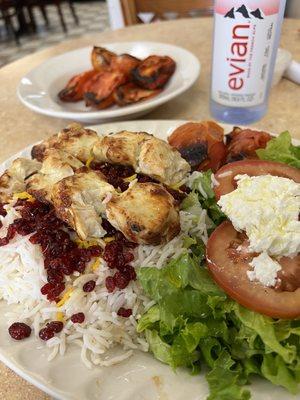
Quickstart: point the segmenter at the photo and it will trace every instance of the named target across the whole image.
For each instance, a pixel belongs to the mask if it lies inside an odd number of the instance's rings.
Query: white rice
[[[40,292],[40,288],[47,282],[45,270],[43,264],[43,257],[39,246],[31,244],[28,237],[18,235],[7,245],[0,248],[0,299],[4,300],[9,304],[15,304],[11,311],[6,314],[8,326],[15,321],[24,322],[31,326],[35,337],[48,321],[57,320],[57,312],[63,313],[64,327],[61,333],[44,343],[49,349],[48,361],[53,360],[56,356],[65,354],[70,343],[81,347],[81,360],[89,369],[94,365],[106,366],[121,362],[131,356],[134,349],[148,352],[148,345],[143,335],[137,334],[136,329],[137,322],[145,310],[149,309],[154,303],[145,296],[138,281],[132,281],[124,290],[117,290],[112,293],[108,292],[105,285],[105,279],[114,273],[102,258],[98,268],[94,271],[89,271],[82,275],[74,274],[67,282],[66,292],[71,287],[73,291],[65,303],[59,309],[55,302],[49,303]],[[188,234],[207,242],[207,228],[211,225],[206,213],[199,206],[195,213],[191,214],[185,211],[180,211],[181,233],[166,245],[152,246],[140,245],[135,250],[135,259],[132,265],[136,268],[152,266],[162,268],[169,259],[176,258],[185,250],[183,240]],[[0,237],[5,236],[8,225],[19,216],[16,210],[11,206],[6,206],[7,212],[7,217],[0,217],[3,225],[0,231]],[[73,324],[70,319],[72,315],[82,311],[85,315],[85,321],[81,324]],[[91,293],[83,293],[82,286],[90,280],[96,280],[96,287]],[[120,307],[132,308],[132,316],[125,318],[118,316],[117,312]],[[110,350],[120,344],[117,355],[110,356]]]

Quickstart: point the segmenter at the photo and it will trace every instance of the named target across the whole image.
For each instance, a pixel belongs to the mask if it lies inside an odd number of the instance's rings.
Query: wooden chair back
[[[159,20],[167,20],[185,17],[196,17],[212,15],[213,11],[213,0],[120,0],[122,8],[124,20],[126,26],[131,25],[148,22],[153,22]]]

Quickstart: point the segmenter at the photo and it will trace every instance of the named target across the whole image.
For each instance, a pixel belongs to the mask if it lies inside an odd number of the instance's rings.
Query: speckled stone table
[[[209,119],[209,89],[211,50],[212,18],[202,18],[164,22],[148,25],[142,25],[115,31],[108,31],[97,35],[87,36],[71,41],[66,41],[56,46],[31,55],[4,67],[0,71],[0,135],[1,139],[0,152],[0,162],[7,158],[31,143],[42,139],[64,127],[67,122],[59,119],[55,119],[37,114],[25,108],[18,100],[16,90],[18,83],[22,76],[47,59],[55,55],[77,48],[95,44],[102,45],[109,42],[147,40],[165,42],[181,46],[193,52],[200,60],[202,64],[201,76],[191,89],[182,95],[148,114],[145,119]],[[300,87],[284,79],[272,90],[268,114],[255,126],[271,131],[276,132],[289,129],[293,137],[300,139]],[[0,400],[45,400],[49,397],[25,382],[0,363]],[[284,21],[281,45],[292,53],[294,59],[300,61],[300,20],[291,20]]]

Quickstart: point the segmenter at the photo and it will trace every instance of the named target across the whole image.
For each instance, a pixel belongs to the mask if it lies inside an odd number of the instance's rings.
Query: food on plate
[[[299,279],[300,267],[300,258],[299,254],[292,257],[280,257],[277,262],[265,252],[259,253],[264,255],[263,260],[258,254],[249,250],[249,245],[246,238],[240,239],[237,231],[230,222],[225,221],[216,229],[210,237],[207,246],[207,258],[210,270],[214,279],[223,290],[231,297],[247,308],[275,318],[299,318],[300,314],[300,283]],[[256,269],[256,274],[252,274],[254,268],[250,265],[261,260],[260,264]],[[300,232],[298,230],[298,246]],[[242,247],[245,253],[241,254]],[[280,286],[282,282],[284,286]]]
[[[93,151],[95,162],[103,162],[118,163],[130,166],[137,172],[148,176],[160,182],[170,185],[178,184],[186,175],[190,170],[189,164],[180,156],[179,152],[174,149],[167,143],[144,132],[133,132],[123,131],[102,137],[94,146]]]
[[[180,226],[179,213],[174,198],[165,188],[158,184],[149,182],[150,183],[137,183],[133,186],[118,196],[114,195],[107,205],[106,214],[107,212],[107,218],[114,227],[122,232],[127,239],[134,242],[155,245],[169,241],[175,237],[180,231]]]
[[[86,85],[85,88],[84,99],[87,106],[92,106],[98,109],[103,109],[108,107],[115,103],[114,92],[118,87],[126,82],[126,78],[124,74],[118,71],[106,72],[100,72],[93,76]]]
[[[176,67],[174,60],[168,56],[163,56],[151,55],[144,60],[140,62],[132,72],[133,81],[137,84],[143,88],[151,90],[162,88],[167,82],[174,72]]]
[[[81,240],[85,240],[104,237],[105,231],[101,225],[103,216],[107,213],[108,221],[131,240],[135,239],[137,243],[158,244],[173,237],[178,233],[179,221],[177,206],[175,199],[171,195],[173,188],[168,189],[158,184],[134,183],[141,179],[153,180],[169,185],[179,184],[185,177],[190,169],[188,163],[182,158],[178,152],[165,142],[146,133],[137,133],[125,131],[105,136],[98,136],[96,132],[84,128],[78,125],[73,125],[32,148],[32,156],[42,160],[40,170],[28,178],[23,179],[22,188],[39,201],[52,204],[57,216],[75,230]],[[117,181],[117,186],[114,185],[115,178],[110,182],[103,170],[103,164],[108,162],[132,167],[131,177],[136,172],[144,175],[139,177],[135,175],[129,188],[128,176],[124,176],[125,180]],[[134,219],[139,232],[131,232],[127,225],[122,220],[125,214],[130,220]],[[129,210],[125,212],[123,203],[131,202],[137,210],[137,215],[131,218]],[[89,167],[92,162],[99,171],[91,171]],[[116,192],[118,188],[125,192],[121,195]],[[149,215],[152,215],[152,222],[148,221]],[[84,166],[83,161],[89,166]],[[179,194],[177,198],[183,196]]]
[[[277,162],[272,162],[260,160],[246,160],[230,163],[225,165],[216,172],[215,177],[218,183],[214,188],[215,195],[217,200],[223,195],[229,193],[236,188],[236,182],[235,177],[242,174],[245,174],[249,176],[255,176],[268,175],[270,174],[275,176],[288,178],[293,180],[298,183],[300,183],[299,170],[292,167],[286,164]]]
[[[32,175],[27,179],[25,179],[25,189],[38,200],[44,202],[51,202],[51,192],[54,184],[67,177],[73,175],[75,170],[82,167],[84,165],[81,161],[65,151],[52,148],[50,148],[45,151],[41,168],[38,173]]]
[[[45,140],[39,144],[33,146],[31,153],[33,159],[35,159],[39,161],[43,161],[47,149],[52,148],[65,151],[65,152],[70,154],[84,163],[90,158],[92,149],[94,145],[99,139],[99,138],[96,132],[90,129],[84,128],[79,124],[74,123],[69,125],[69,126],[58,133]]]
[[[124,74],[129,77],[133,69],[142,61],[135,57],[128,54],[124,54],[118,55],[102,47],[98,47],[94,46],[92,51],[91,58],[92,65],[94,69],[99,72],[110,71],[118,71]]]
[[[116,54],[102,47],[100,47],[94,46],[91,55],[91,62],[94,70],[100,72],[106,71],[110,69],[111,62],[112,58],[116,56]]]
[[[169,143],[181,153],[182,157],[186,159],[194,169],[203,170],[211,169],[215,172],[226,161],[227,150],[224,141],[224,129],[216,123],[212,121],[204,121],[202,122],[189,122],[180,126],[176,129],[174,131],[168,139]]]
[[[258,157],[256,153],[256,149],[264,149],[269,141],[271,140],[272,136],[266,132],[249,129],[243,129],[235,126],[231,133],[226,136],[226,141],[228,150],[227,159],[228,162],[241,160],[245,158],[251,158],[257,159]]]
[[[95,70],[90,70],[76,75],[69,80],[65,88],[61,90],[58,94],[59,100],[66,102],[75,102],[83,100],[85,92],[86,84],[90,82],[91,78],[98,74]]]
[[[114,100],[119,106],[123,106],[141,101],[141,100],[145,100],[155,96],[161,92],[161,89],[152,90],[144,89],[133,83],[130,82],[125,84],[118,87],[114,92]]]
[[[110,67],[112,71],[119,71],[125,75],[127,79],[127,80],[131,80],[131,75],[135,67],[136,67],[140,64],[141,60],[135,57],[128,54],[122,54],[120,55],[116,55],[116,56],[112,58],[111,62]]]
[[[295,146],[292,144],[290,135],[287,131],[280,134],[278,138],[274,138],[268,142],[265,149],[258,149],[256,152],[259,158],[265,160],[282,162],[290,165],[297,168],[300,168],[300,150],[299,146]]]
[[[41,168],[42,164],[37,161],[24,158],[18,158],[13,161],[10,167],[1,175],[0,180],[0,202],[4,203],[10,199],[11,193],[20,192],[25,191],[25,180],[29,178],[33,174],[37,173]]]
[[[71,78],[64,89],[61,90],[58,94],[59,99],[64,102],[74,102],[84,100],[87,107],[92,107],[98,109],[105,109],[115,104],[119,106],[124,106],[149,99],[159,94],[172,76],[175,70],[176,64],[170,57],[153,55],[141,60],[129,54],[124,54],[118,55],[102,47],[94,47],[91,54],[91,61],[93,69],[79,74]]]
[[[8,315],[8,332],[13,340],[24,340],[34,334],[50,349],[49,360],[65,352],[69,344],[75,343],[81,347],[81,359],[87,367],[112,365],[128,359],[135,350],[150,351],[156,359],[173,367],[187,367],[198,373],[202,363],[208,367],[209,400],[250,399],[250,392],[244,385],[250,382],[253,375],[258,375],[296,394],[299,390],[300,244],[300,158],[299,147],[292,144],[288,132],[268,141],[268,134],[257,131],[235,129],[234,142],[226,141],[222,127],[211,121],[186,124],[171,135],[169,144],[145,132],[124,131],[103,135],[75,124],[32,148],[32,157],[37,160],[16,159],[0,178],[0,298],[15,307]],[[98,53],[99,68],[110,68],[114,54]],[[242,150],[246,157],[243,161],[234,161],[225,155]]]
[[[110,194],[115,192],[114,187],[107,182],[104,175],[100,172],[80,169],[80,172],[76,172],[71,176],[65,178],[57,182],[53,187],[51,191],[51,202],[53,203],[55,210],[57,216],[75,230],[79,237],[84,240],[94,238],[99,238],[104,236],[105,232],[101,224],[102,221],[101,216],[105,210],[105,206],[103,200]]]

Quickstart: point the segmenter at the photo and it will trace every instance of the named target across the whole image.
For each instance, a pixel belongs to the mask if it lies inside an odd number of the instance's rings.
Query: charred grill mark
[[[207,142],[199,142],[179,149],[179,151],[181,155],[191,166],[192,167],[196,167],[208,157],[208,146]]]

